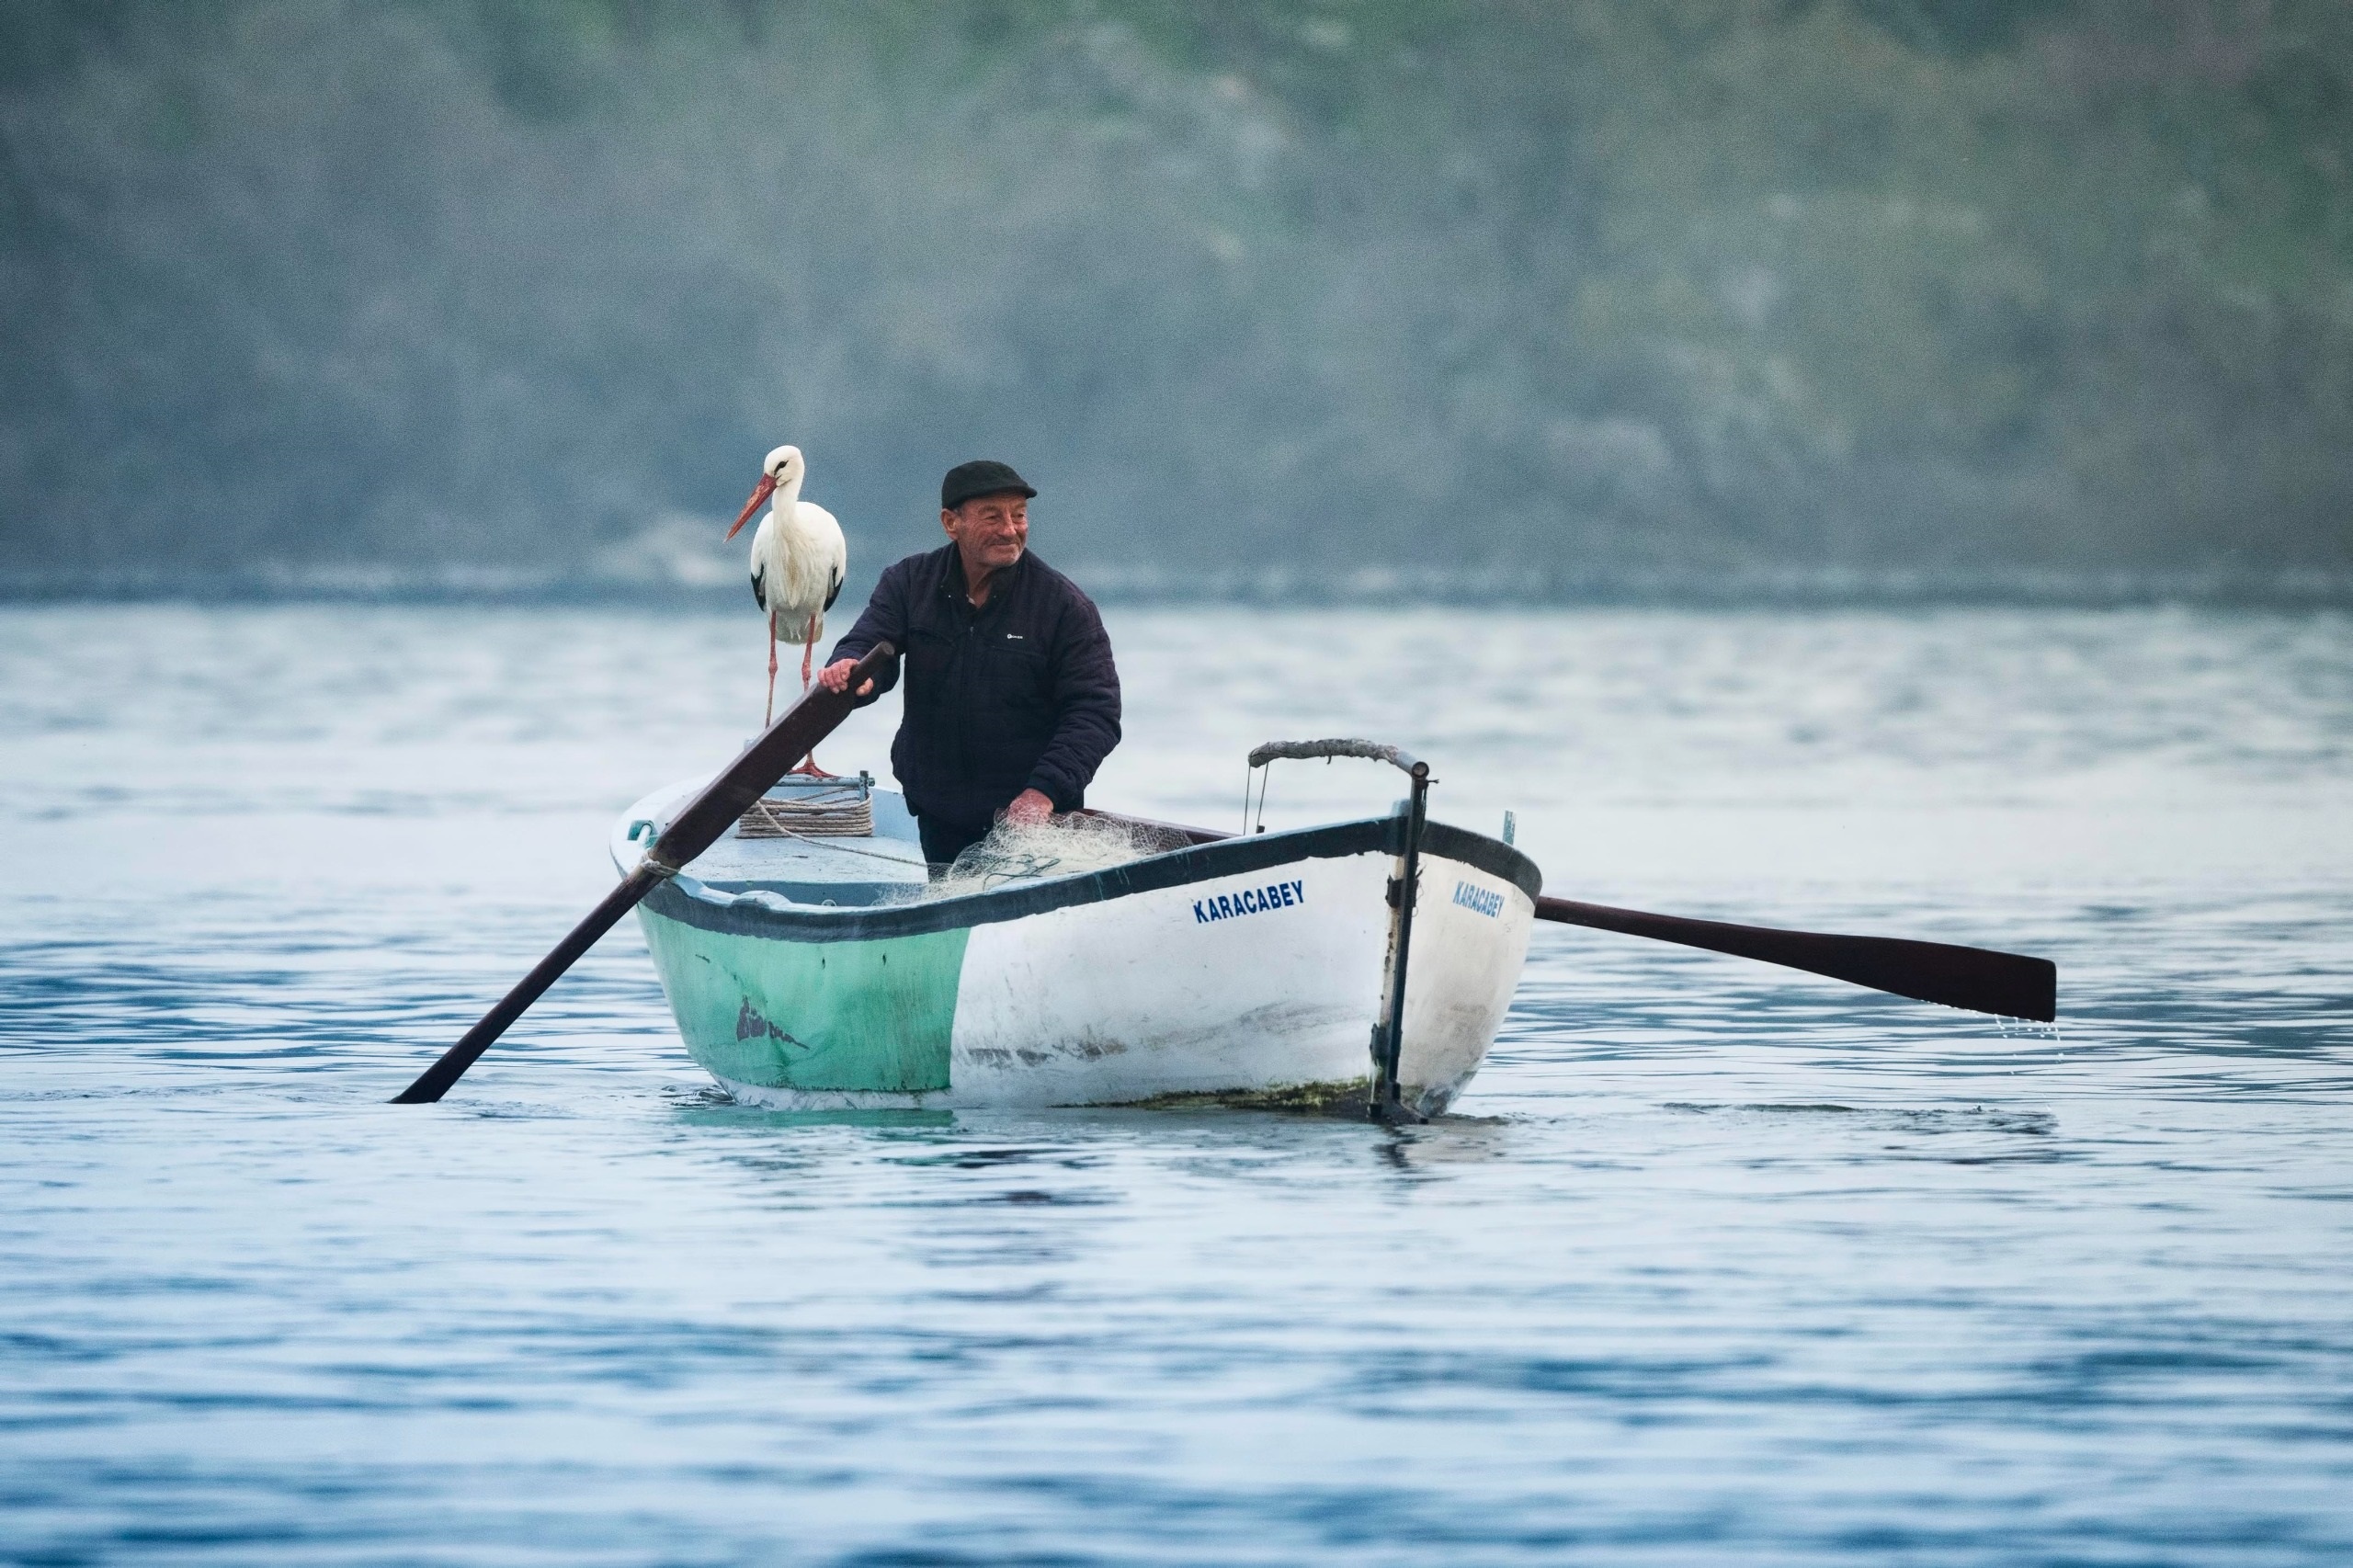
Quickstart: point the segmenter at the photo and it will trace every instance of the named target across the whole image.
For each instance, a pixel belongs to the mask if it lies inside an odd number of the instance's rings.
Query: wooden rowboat
[[[1057,876],[1050,866],[979,892],[914,902],[926,876],[914,823],[897,792],[860,784],[871,830],[848,835],[749,835],[740,824],[648,895],[638,908],[647,943],[689,1054],[739,1099],[790,1109],[1120,1105],[1195,1098],[1241,1104],[1364,1108],[1384,1097],[1389,1049],[1404,1114],[1436,1115],[1460,1095],[1483,1063],[1521,976],[1540,884],[1538,867],[1506,842],[1424,818],[1421,771],[1411,801],[1391,815],[1239,837],[1136,822],[1156,852],[1100,870]],[[646,797],[616,825],[611,854],[625,876],[698,787],[688,781]],[[826,783],[793,778],[764,798],[786,809]],[[1410,878],[1421,897],[1401,902],[1393,890]]]
[[[1518,983],[1534,917],[1734,954],[1943,1005],[2048,1022],[2056,1017],[2056,966],[2040,958],[1917,940],[1795,931],[1665,915],[1540,895],[1536,866],[1503,841],[1427,820],[1427,767],[1390,747],[1347,740],[1267,744],[1250,754],[1253,770],[1279,757],[1366,756],[1406,770],[1412,795],[1392,815],[1245,837],[1107,817],[1154,836],[1143,857],[1067,876],[1036,864],[949,897],[932,894],[904,800],[860,778],[852,826],[805,798],[844,783],[786,777],[850,711],[853,691],[895,655],[887,642],[868,652],[837,691],[820,684],[707,785],[683,784],[648,797],[621,820],[611,846],[620,882],[393,1102],[433,1104],[611,926],[635,908],[689,1052],[745,1099],[813,1109],[1128,1104],[1208,1099],[1298,1107],[1361,1104],[1381,1121],[1421,1120],[1450,1105],[1482,1064]]]

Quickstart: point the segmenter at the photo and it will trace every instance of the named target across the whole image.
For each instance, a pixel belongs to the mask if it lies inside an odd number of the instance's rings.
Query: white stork
[[[779,635],[803,645],[801,681],[804,693],[810,685],[814,644],[823,635],[824,616],[839,596],[846,571],[846,542],[837,520],[826,509],[799,498],[807,468],[799,448],[785,444],[769,452],[763,466],[763,475],[726,538],[732,539],[773,494],[775,505],[756,528],[750,553],[750,581],[756,598],[767,616],[769,634],[767,722],[773,722],[773,694],[778,664],[776,644]],[[813,755],[798,771],[818,773]]]

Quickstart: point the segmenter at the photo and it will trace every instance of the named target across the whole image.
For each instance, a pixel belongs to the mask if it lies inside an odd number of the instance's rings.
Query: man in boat
[[[948,544],[904,559],[886,569],[854,628],[837,643],[819,677],[832,691],[845,690],[855,662],[885,640],[902,655],[858,692],[861,707],[897,683],[903,660],[907,676],[903,722],[892,746],[892,764],[918,824],[926,861],[943,865],[987,834],[997,818],[1030,824],[1083,806],[1085,789],[1121,735],[1120,686],[1110,644],[1095,605],[1071,581],[1028,550],[1028,500],[1038,493],[1005,463],[979,460],[952,468],[942,482],[940,516]]]

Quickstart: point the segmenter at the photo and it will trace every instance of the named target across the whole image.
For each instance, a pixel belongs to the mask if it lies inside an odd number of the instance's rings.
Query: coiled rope
[[[786,837],[803,838],[814,836],[872,837],[874,829],[871,796],[862,783],[852,783],[836,789],[805,791],[780,797],[764,797],[755,801],[740,819],[738,836],[745,839]]]

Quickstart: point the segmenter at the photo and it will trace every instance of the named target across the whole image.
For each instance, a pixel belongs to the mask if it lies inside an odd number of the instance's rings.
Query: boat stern
[[[1399,1079],[1404,1102],[1425,1117],[1448,1109],[1482,1066],[1504,1019],[1524,965],[1535,918],[1536,868],[1509,846],[1434,822],[1425,831],[1408,965]]]

